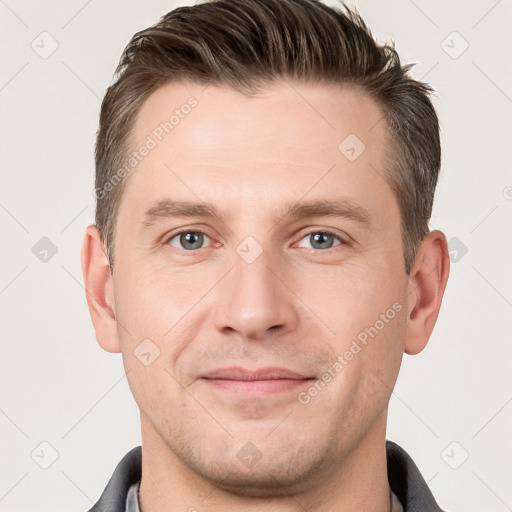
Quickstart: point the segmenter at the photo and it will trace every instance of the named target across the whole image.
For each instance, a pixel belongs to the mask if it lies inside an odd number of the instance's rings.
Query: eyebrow
[[[173,201],[169,199],[159,200],[157,204],[146,211],[142,223],[145,228],[150,228],[160,220],[172,217],[191,217],[214,218],[221,218],[221,215],[213,205],[206,203],[197,203],[186,201]]]
[[[355,221],[364,224],[370,224],[370,215],[368,211],[361,206],[357,205],[350,201],[345,199],[332,202],[314,200],[310,201],[302,201],[288,205],[280,218],[296,218],[298,219],[308,217],[329,217],[342,218]]]
[[[301,201],[286,204],[280,214],[275,214],[274,218],[277,224],[284,219],[298,219],[310,217],[327,217],[342,218],[355,221],[362,224],[370,225],[370,214],[365,208],[350,201],[345,199],[334,201],[323,201],[319,200]],[[162,199],[145,212],[142,223],[145,229],[149,229],[161,220],[174,217],[187,218],[197,217],[202,218],[216,218],[222,220],[224,215],[211,203],[203,202],[175,201],[168,199]]]

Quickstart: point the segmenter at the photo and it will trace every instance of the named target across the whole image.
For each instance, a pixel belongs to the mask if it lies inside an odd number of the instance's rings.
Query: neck
[[[253,497],[241,496],[219,488],[190,469],[172,452],[143,416],[141,416],[142,432],[142,475],[139,500],[142,512],[200,512],[204,510],[211,512],[226,512],[242,510],[249,512],[264,512],[278,510],[285,512],[302,512],[306,510],[314,510],[318,512],[347,512],[364,510],[370,512],[387,512],[391,510],[389,486],[387,472],[385,441],[386,410],[357,445],[348,452],[343,454],[335,464],[328,467],[319,467],[314,478],[315,484],[304,491],[295,492],[277,497]]]

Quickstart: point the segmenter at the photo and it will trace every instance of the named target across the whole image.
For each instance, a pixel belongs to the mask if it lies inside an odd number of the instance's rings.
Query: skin
[[[385,451],[387,407],[404,353],[415,354],[424,349],[436,321],[449,271],[446,237],[439,231],[429,233],[420,247],[410,275],[405,274],[399,210],[395,195],[385,179],[388,138],[380,107],[362,91],[278,81],[251,98],[230,89],[196,84],[169,84],[156,91],[145,103],[134,126],[134,147],[139,147],[159,124],[193,95],[199,104],[140,162],[127,181],[119,207],[115,241],[116,259],[112,276],[97,227],[87,227],[82,250],[82,265],[90,312],[99,344],[108,352],[122,352],[128,382],[140,409],[143,456],[140,501],[143,512],[196,510],[221,511],[376,511],[391,510]],[[284,367],[310,378],[289,390],[273,393],[239,393],[217,387],[203,378],[208,371],[236,366],[252,370],[268,367]],[[358,335],[394,306],[399,310],[306,405],[298,400],[349,348]],[[160,217],[149,229],[143,226],[145,212],[162,199],[210,203],[219,210],[219,217]],[[367,220],[328,216],[284,217],[285,204],[309,201],[331,202],[342,200],[366,212]],[[352,162],[337,147],[351,133],[364,142],[365,151]],[[157,347],[161,354],[147,367],[133,353],[145,338]],[[186,250],[175,233],[180,229],[207,234],[200,248]],[[327,230],[333,233],[321,247],[309,235]],[[262,457],[249,468],[239,453]],[[250,264],[241,255],[258,250],[263,252]]]

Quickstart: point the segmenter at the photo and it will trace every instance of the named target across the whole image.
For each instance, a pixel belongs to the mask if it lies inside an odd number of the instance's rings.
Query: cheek
[[[347,343],[359,336],[364,340],[366,331],[389,331],[395,323],[395,319],[405,307],[405,294],[407,290],[407,280],[403,279],[385,277],[398,275],[387,268],[380,268],[376,265],[359,265],[350,263],[339,267],[331,266],[319,267],[313,272],[298,273],[296,277],[296,286],[297,294],[318,316],[329,330],[338,350],[343,350]]]
[[[148,268],[141,264],[135,264],[120,270],[116,289],[116,306],[121,316],[132,329],[143,335],[150,333],[160,339],[181,320],[204,293],[205,276],[193,272],[166,268]],[[145,329],[149,331],[145,333],[141,332]]]
[[[371,423],[381,412],[388,402],[401,364],[406,330],[406,310],[399,300],[391,303],[386,300],[367,300],[363,307],[350,309],[352,315],[343,313],[344,321],[339,320],[336,326],[336,335],[330,340],[334,363],[326,371],[335,375],[322,398],[324,402],[322,410],[324,414],[329,414],[329,407],[335,404],[337,421],[347,427],[359,428],[365,422]]]
[[[331,366],[325,370],[335,375],[330,391],[323,396],[326,401],[340,402],[340,396],[348,409],[357,410],[365,404],[371,404],[379,411],[387,402],[401,363],[406,332],[406,306],[407,280],[396,277],[384,277],[401,275],[380,267],[376,264],[371,266],[348,265],[343,268],[331,269],[321,278],[328,286],[321,288],[313,286],[313,282],[305,282],[301,292],[305,303],[314,304],[314,310],[332,332],[324,337],[322,342],[326,344],[331,355]],[[364,415],[371,411],[360,411]]]
[[[119,270],[116,294],[120,300],[116,304],[116,316],[123,327],[118,328],[125,371],[130,370],[131,379],[141,390],[141,400],[147,400],[150,395],[160,393],[153,387],[162,385],[167,392],[177,386],[174,376],[181,382],[183,378],[178,363],[182,354],[192,346],[208,313],[207,300],[202,300],[206,290],[213,286],[215,276],[201,273],[190,269],[149,268],[142,265],[134,266]],[[145,366],[148,359],[153,362]],[[135,396],[136,391],[132,388]]]

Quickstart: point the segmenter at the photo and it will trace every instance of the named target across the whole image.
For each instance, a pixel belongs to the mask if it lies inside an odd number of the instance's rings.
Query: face
[[[359,90],[275,82],[262,93],[250,98],[227,88],[178,84],[163,86],[146,101],[135,124],[133,149],[149,147],[126,183],[118,210],[113,281],[121,350],[130,386],[141,412],[143,442],[167,450],[171,458],[219,487],[253,495],[263,489],[283,492],[309,485],[339,468],[362,439],[384,435],[387,403],[399,369],[406,331],[408,277],[404,270],[398,203],[386,179],[386,126],[381,109],[369,96]]]

